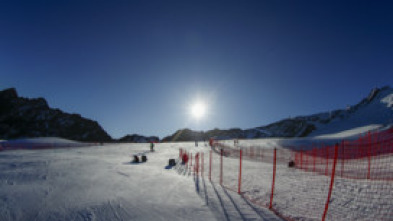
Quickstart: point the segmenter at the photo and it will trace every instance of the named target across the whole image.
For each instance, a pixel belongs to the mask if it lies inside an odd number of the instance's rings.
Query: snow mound
[[[66,139],[57,137],[41,137],[39,138],[27,138],[11,140],[4,140],[0,141],[0,150],[24,149],[44,149],[51,148],[72,147],[76,147],[87,146],[96,145],[92,143],[84,143]]]
[[[52,143],[61,144],[68,144],[73,143],[71,144],[79,143],[79,142],[62,138],[56,137],[40,137],[38,138],[27,138],[11,140],[3,140],[0,142],[6,142],[12,144],[12,143],[16,144],[54,144]]]

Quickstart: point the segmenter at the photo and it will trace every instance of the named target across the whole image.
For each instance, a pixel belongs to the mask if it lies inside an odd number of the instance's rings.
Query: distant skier
[[[150,144],[150,151],[153,152],[154,150],[154,143],[152,141]]]
[[[198,142],[199,141],[195,140],[195,147],[198,147]]]

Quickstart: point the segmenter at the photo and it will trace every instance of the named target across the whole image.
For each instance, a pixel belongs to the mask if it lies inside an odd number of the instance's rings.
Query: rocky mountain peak
[[[6,89],[2,91],[0,91],[0,99],[3,100],[7,100],[14,99],[18,97],[17,92],[15,88],[8,88],[10,89]]]
[[[69,114],[57,109],[53,109],[48,106],[47,101],[43,98],[36,98],[32,99],[19,97],[14,87],[2,91],[0,91],[0,139],[28,138],[37,137],[60,137],[73,140],[84,141],[89,141],[100,142],[111,141],[112,139],[101,127],[97,122],[84,118],[77,114]]]

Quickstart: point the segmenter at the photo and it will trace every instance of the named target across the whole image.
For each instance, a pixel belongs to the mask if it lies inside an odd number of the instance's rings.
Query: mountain
[[[207,131],[193,131],[189,129],[182,129],[169,136],[165,137],[162,142],[180,141],[207,140],[212,137],[219,139],[226,139],[241,138],[246,139],[272,137],[293,137],[320,136],[326,134],[331,134],[362,127],[367,128],[374,128],[391,125],[393,124],[393,89],[390,87],[374,88],[367,97],[363,99],[357,104],[344,109],[310,115],[284,119],[280,121],[264,126],[244,130],[237,128],[225,130],[215,129]],[[60,137],[72,140],[102,142],[114,141],[102,128],[97,122],[82,117],[78,114],[69,114],[57,109],[50,108],[45,99],[41,98],[31,99],[19,97],[15,89],[11,88],[0,92],[0,139],[6,139],[36,137]],[[147,137],[136,134],[132,135],[128,135],[116,141],[125,142],[157,142],[159,137]],[[367,127],[371,125],[375,125],[372,127]]]
[[[225,130],[215,129],[204,132],[205,131],[194,131],[187,128],[183,129],[181,129],[177,131],[172,135],[166,137],[162,140],[163,142],[182,141],[207,140],[211,138],[212,137],[214,137],[222,139],[226,139],[239,138],[244,136],[244,131],[238,128],[228,129],[230,130]]]
[[[155,136],[152,136],[148,137],[136,134],[131,134],[133,135],[127,135],[123,137],[118,140],[119,142],[123,142],[140,143],[146,143],[155,142],[159,142],[159,138]]]
[[[346,130],[350,130],[354,128],[365,127],[371,125],[387,126],[393,124],[393,89],[387,86],[386,87],[373,89],[366,98],[363,99],[357,104],[341,110],[337,110],[310,115],[284,119],[280,121],[264,126],[244,130],[235,128],[235,129],[224,130],[216,129],[205,132],[194,131],[187,129],[178,130],[174,134],[163,139],[165,141],[188,141],[206,139],[213,137],[220,139],[246,138],[250,139],[254,138],[277,137],[295,137],[318,136],[340,132]]]
[[[65,113],[58,109],[54,109],[49,107],[45,99],[41,98],[31,99],[19,97],[15,89],[12,88],[0,91],[0,139],[28,138],[31,137],[60,137],[73,140],[84,141],[105,142],[113,140],[102,128],[97,122],[82,117],[78,114],[73,114]]]
[[[186,129],[182,129],[178,130],[172,135],[166,137],[162,139],[163,142],[180,141],[186,141],[201,140],[205,139],[206,136],[205,136],[204,132],[198,131],[193,131],[187,128]]]

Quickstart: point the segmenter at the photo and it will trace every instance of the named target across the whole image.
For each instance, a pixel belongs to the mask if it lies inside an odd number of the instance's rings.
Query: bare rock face
[[[127,135],[123,137],[118,140],[120,142],[140,143],[144,143],[159,142],[159,138],[155,136],[150,136],[148,137],[136,134],[131,134],[133,135]]]
[[[50,108],[44,98],[29,99],[27,98],[19,97],[15,89],[13,88],[0,91],[0,139],[8,139],[34,137],[60,137],[68,139],[80,141],[101,142],[111,141],[112,139],[102,128],[97,122],[82,117],[78,114],[69,114],[57,109]]]

